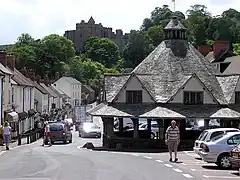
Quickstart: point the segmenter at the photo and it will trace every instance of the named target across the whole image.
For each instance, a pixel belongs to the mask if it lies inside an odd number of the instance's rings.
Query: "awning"
[[[25,111],[18,114],[19,115],[19,119],[22,120],[26,119],[28,117],[28,113],[26,113]]]
[[[210,116],[211,119],[214,119],[212,118],[217,119],[240,119],[240,113],[232,109],[228,108],[222,108],[220,109]]]
[[[31,110],[28,110],[28,115],[31,116],[35,115],[36,113],[37,112],[33,109],[29,109]]]
[[[167,108],[163,107],[157,107],[153,109],[139,116],[139,117],[144,118],[157,118],[170,119],[174,118],[179,119],[185,119],[186,117],[179,113]]]
[[[19,116],[17,112],[11,112],[6,115],[8,115],[7,118],[9,121],[10,122],[17,122],[19,118]]]

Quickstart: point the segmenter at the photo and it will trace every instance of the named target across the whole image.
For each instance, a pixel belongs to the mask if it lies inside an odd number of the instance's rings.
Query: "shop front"
[[[29,127],[28,122],[28,113],[24,111],[18,114],[19,116],[19,133],[21,134],[28,130],[28,125]]]

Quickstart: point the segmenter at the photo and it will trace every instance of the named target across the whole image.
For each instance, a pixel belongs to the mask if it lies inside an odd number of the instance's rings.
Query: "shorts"
[[[45,136],[48,137],[50,137],[51,133],[49,132],[45,132]]]
[[[178,145],[178,141],[176,140],[174,141],[168,141],[168,147],[169,151],[175,151],[173,152],[177,151]]]

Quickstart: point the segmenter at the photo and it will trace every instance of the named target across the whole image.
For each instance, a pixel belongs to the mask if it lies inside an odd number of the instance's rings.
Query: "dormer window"
[[[203,101],[204,97],[203,99],[204,93],[202,92],[195,92],[185,91],[184,94],[184,104],[189,104],[194,105],[199,104],[203,104]]]
[[[131,104],[137,104],[142,103],[142,91],[126,91],[126,103]]]
[[[240,91],[236,91],[235,94],[235,104],[240,104]]]

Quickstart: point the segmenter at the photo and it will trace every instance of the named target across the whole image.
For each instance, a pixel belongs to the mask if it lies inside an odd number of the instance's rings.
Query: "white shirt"
[[[50,132],[50,126],[48,125],[46,125],[45,130],[45,132]]]
[[[10,135],[11,133],[11,127],[9,126],[5,126],[3,129],[3,134],[6,135]]]

